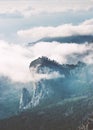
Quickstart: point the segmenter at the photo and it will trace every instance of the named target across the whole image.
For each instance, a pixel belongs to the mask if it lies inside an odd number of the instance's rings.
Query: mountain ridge
[[[73,43],[82,44],[86,42],[88,43],[92,43],[93,41],[93,36],[91,35],[74,35],[76,36],[72,36],[60,37],[46,37],[41,39],[34,42],[28,43],[28,45],[34,44],[40,42],[54,42],[52,41],[63,43]]]

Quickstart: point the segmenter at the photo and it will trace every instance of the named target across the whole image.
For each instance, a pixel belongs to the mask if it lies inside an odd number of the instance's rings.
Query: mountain
[[[92,43],[93,41],[93,36],[91,35],[77,35],[73,36],[61,37],[49,37],[43,38],[35,42],[31,43],[29,43],[29,45],[32,44],[34,44],[38,42],[53,42],[54,41],[62,43],[76,43],[81,44],[87,42],[88,43]]]
[[[71,70],[76,69],[74,68],[78,68],[82,66],[82,68],[85,64],[84,63],[79,61],[76,65],[72,64],[62,64],[62,65],[53,60],[51,60],[46,57],[40,57],[30,63],[30,67],[29,65],[30,71],[32,69],[33,71],[33,68],[36,68],[36,72],[40,74],[40,73],[44,73],[42,74],[49,72],[56,71],[61,72],[59,73],[66,75],[64,76],[69,76]]]
[[[28,84],[23,85],[20,90],[16,91],[16,95],[13,90],[11,93],[15,96],[11,98],[10,94],[6,97],[7,101],[5,105],[6,109],[2,112],[9,113],[12,109],[12,112],[14,112],[17,114],[12,113],[10,118],[10,116],[9,116],[5,119],[0,120],[0,130],[53,130],[81,130],[83,125],[82,122],[88,115],[88,114],[93,112],[93,83],[92,79],[93,75],[93,66],[91,65],[87,65],[83,62],[79,62],[75,65],[71,64],[60,64],[54,61],[49,59],[46,57],[39,57],[30,63],[29,67],[31,75],[35,78],[37,77],[38,78],[28,85]],[[14,107],[17,101],[19,107],[20,108]],[[21,86],[17,84],[19,89],[20,87]],[[90,122],[89,128],[90,128],[91,124]],[[86,129],[88,130],[92,130],[93,129]],[[17,97],[16,101],[15,97]],[[85,123],[86,127],[87,123]]]
[[[68,64],[62,65],[53,60],[51,60],[46,57],[40,57],[35,60],[31,62],[29,68],[31,73],[35,78],[38,75],[39,80],[37,80],[34,82],[32,83],[34,84],[32,92],[31,99],[29,95],[30,95],[27,89],[22,89],[26,91],[22,92],[23,98],[19,99],[22,100],[21,107],[19,107],[23,109],[26,108],[32,108],[38,105],[43,104],[43,105],[50,104],[50,103],[65,99],[65,98],[69,98],[71,95],[75,94],[74,90],[73,88],[73,92],[71,89],[70,91],[70,86],[67,84],[70,84],[72,78],[76,76],[75,73],[80,71],[85,65],[84,63],[80,62],[79,62],[75,65],[71,64],[71,65]]]
[[[35,109],[28,111],[27,111],[16,116],[14,116],[8,119],[0,120],[0,130],[91,130],[93,129],[93,127],[91,127],[92,129],[79,129],[82,123],[82,121],[89,112],[93,111],[93,97],[90,98],[92,99],[85,97],[79,97],[77,98],[73,98],[66,100],[58,102],[53,104],[53,103],[44,107],[36,107]]]
[[[22,93],[20,101],[20,107],[19,107],[22,111],[22,109],[26,109],[26,106],[29,105],[30,101],[31,101],[31,97],[29,91],[25,88],[23,88],[22,91]]]
[[[93,112],[89,114],[88,114],[86,118],[83,120],[81,125],[80,125],[78,130],[93,130]]]

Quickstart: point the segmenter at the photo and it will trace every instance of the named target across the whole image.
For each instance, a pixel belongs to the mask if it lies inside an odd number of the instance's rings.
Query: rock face
[[[28,105],[29,105],[31,101],[31,97],[29,91],[25,88],[23,88],[21,97],[20,102],[20,107],[19,107],[22,111],[22,109],[26,109]]]
[[[55,81],[54,72],[59,74],[59,75],[63,74],[65,78],[65,75],[69,75],[68,69],[67,72],[65,66],[63,70],[62,71],[62,66],[56,62],[54,61],[52,61],[46,57],[42,57],[40,58],[39,58],[31,62],[30,67],[29,65],[30,71],[31,73],[35,73],[32,75],[36,76],[37,73],[38,75],[42,78],[38,80],[40,81],[36,81],[34,84],[34,89],[35,87],[32,98],[31,105],[34,106],[38,105],[40,101],[41,102],[44,99],[46,99],[52,96],[53,91],[55,88],[55,86],[51,86],[53,87],[47,85],[49,81],[50,82],[53,82],[54,79]],[[57,81],[57,76],[56,79]],[[34,70],[36,71],[33,71]]]
[[[45,91],[46,89],[44,85],[43,86],[43,81],[42,80],[34,84],[36,88],[34,90],[31,102],[32,107],[37,106],[39,103],[44,97]]]
[[[72,75],[76,75],[75,72],[79,71],[79,68],[81,68],[85,65],[81,62],[77,62],[79,63],[75,65],[70,65],[68,64],[64,65],[59,64],[56,62],[51,60],[46,57],[41,57],[31,62],[29,67],[30,69],[30,71],[34,78],[35,77],[36,77],[38,73],[38,77],[40,77],[40,79],[32,83],[34,84],[33,89],[32,95],[30,97],[30,93],[25,87],[22,91],[22,94],[20,102],[20,108],[25,109],[29,107],[34,107],[38,105],[39,103],[43,101],[43,102],[47,100],[47,102],[50,102],[51,99],[52,103],[54,101],[62,99],[67,98],[70,96],[70,92],[68,88],[68,86],[70,79],[74,76]]]
[[[93,130],[93,113],[90,115],[89,115],[85,121],[83,121],[82,125],[77,129],[80,130]]]
[[[39,56],[39,58],[31,62],[29,67],[30,69],[30,70],[34,68],[36,69],[36,72],[40,74],[40,73],[45,74],[43,73],[48,73],[54,71],[56,71],[60,73],[61,74],[65,74],[63,75],[68,76],[71,70],[75,69],[75,68],[80,66],[82,64],[83,66],[83,63],[82,62],[78,62],[78,63],[79,64],[75,65],[71,64],[73,65],[65,64],[62,65],[53,60],[51,60],[46,57],[42,57],[40,58]]]
[[[70,76],[71,72],[75,71],[76,72],[77,71],[78,73],[78,70],[84,67],[85,65],[86,67],[85,63],[84,63],[80,61],[76,64],[75,65],[73,64],[60,64],[53,60],[51,60],[46,57],[40,57],[30,63],[29,68],[31,72],[32,73],[33,73],[33,69],[35,69],[35,72],[39,74],[48,74],[54,71],[59,72],[61,74],[63,74],[67,79],[69,75],[70,77],[71,75]]]

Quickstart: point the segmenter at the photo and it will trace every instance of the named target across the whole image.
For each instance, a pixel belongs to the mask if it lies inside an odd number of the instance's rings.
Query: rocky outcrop
[[[20,101],[20,107],[19,107],[21,110],[26,109],[28,105],[29,105],[31,101],[31,97],[29,91],[25,88],[23,88]]]
[[[39,105],[40,102],[47,100],[48,103],[48,99],[52,101],[55,100],[61,100],[65,98],[69,98],[70,96],[70,91],[71,90],[67,89],[69,83],[70,86],[70,80],[73,76],[73,74],[75,79],[76,73],[79,69],[80,68],[82,68],[85,64],[81,62],[79,62],[75,65],[64,64],[62,65],[53,60],[51,60],[46,57],[40,57],[30,63],[30,66],[29,66],[31,74],[34,76],[32,77],[40,77],[40,79],[34,82],[33,83],[33,88],[32,92],[30,92],[25,88],[23,88],[20,103],[20,109],[22,110],[30,107],[34,107],[38,105]],[[58,74],[58,76],[54,76],[57,74]],[[31,97],[30,95],[31,93]]]
[[[78,130],[93,130],[93,113],[89,115],[86,120],[84,120],[80,127],[79,126]]]

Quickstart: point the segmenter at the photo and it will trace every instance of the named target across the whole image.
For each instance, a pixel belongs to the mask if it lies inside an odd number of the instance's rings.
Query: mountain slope
[[[53,42],[54,41],[62,43],[74,43],[81,44],[87,42],[88,43],[92,43],[93,41],[93,36],[91,35],[77,35],[73,36],[61,37],[53,37],[55,38],[51,37],[47,37],[39,40],[35,42],[29,43],[30,44],[28,45],[33,44],[40,42]]]
[[[21,103],[19,106],[19,108],[21,104],[21,107],[18,113],[18,109],[17,111],[17,115],[7,119],[1,120],[0,121],[0,129],[3,130],[55,130],[77,130],[82,123],[82,121],[87,115],[93,111],[93,84],[92,80],[93,74],[92,72],[93,68],[90,64],[89,66],[79,61],[76,65],[72,65],[66,64],[61,65],[56,62],[49,59],[45,57],[40,57],[30,63],[29,68],[31,73],[35,78],[36,76],[40,79],[33,81],[33,87],[30,89],[27,88],[27,86],[23,87],[22,90]],[[53,75],[56,74],[53,72],[57,72],[57,76]]]
[[[81,71],[81,70],[85,65],[84,63],[80,62],[79,62],[75,65],[70,65],[68,64],[64,65],[59,64],[56,62],[51,60],[46,57],[40,57],[30,63],[30,66],[29,66],[31,74],[34,76],[32,77],[37,77],[38,74],[39,79],[34,82],[33,81],[34,87],[33,92],[31,96],[32,97],[30,101],[24,107],[24,108],[31,107],[32,108],[40,104],[46,104],[46,101],[49,105],[52,102],[57,102],[55,101],[63,100],[63,99],[71,97],[75,93],[74,89],[70,89],[70,83],[74,76],[74,80],[77,80],[77,76],[75,79],[76,74],[74,73]],[[80,93],[76,95],[80,95],[82,93]],[[24,104],[24,99],[23,102],[22,104]]]

